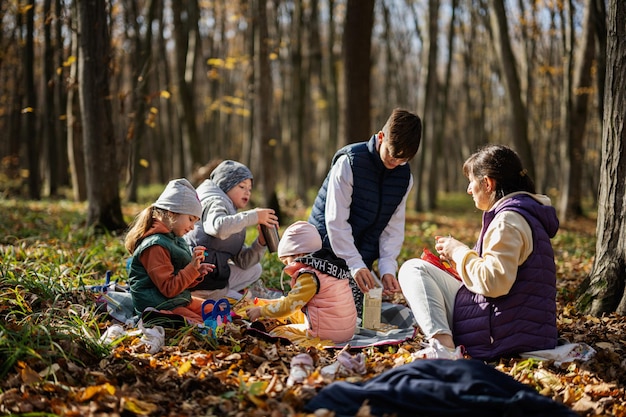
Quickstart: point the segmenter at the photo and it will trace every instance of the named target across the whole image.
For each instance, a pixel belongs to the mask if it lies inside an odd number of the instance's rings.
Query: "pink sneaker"
[[[451,349],[444,346],[436,339],[430,339],[428,344],[422,342],[423,349],[413,353],[411,356],[415,359],[423,358],[428,359],[452,359],[452,360],[464,358],[464,346],[459,346],[454,349]]]

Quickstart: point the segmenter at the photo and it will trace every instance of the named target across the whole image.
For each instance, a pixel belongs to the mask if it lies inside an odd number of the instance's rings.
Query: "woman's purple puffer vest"
[[[482,256],[482,245],[485,232],[496,215],[504,210],[512,210],[523,216],[529,224],[533,232],[533,251],[526,261],[518,268],[516,281],[507,295],[491,298],[470,292],[466,287],[462,286],[457,294],[455,302],[453,325],[454,340],[457,345],[464,345],[470,356],[477,359],[493,359],[504,356],[510,356],[527,351],[555,348],[557,342],[556,311],[556,271],[553,249],[549,240],[557,233],[559,225],[555,209],[541,204],[528,194],[518,194],[509,199],[495,209],[483,214],[483,226],[475,249]]]

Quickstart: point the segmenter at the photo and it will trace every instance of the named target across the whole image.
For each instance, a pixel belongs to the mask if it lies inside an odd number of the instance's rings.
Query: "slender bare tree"
[[[25,140],[28,145],[27,147],[28,167],[29,171],[28,182],[29,195],[31,199],[39,199],[41,196],[41,185],[39,163],[40,163],[39,140],[39,132],[36,128],[37,124],[37,115],[38,113],[36,87],[34,74],[35,64],[34,60],[35,56],[34,47],[34,22],[35,0],[28,0],[25,14],[26,24],[26,36],[23,55],[24,61],[24,82],[25,96],[26,100],[22,109]]]
[[[494,45],[508,95],[507,99],[510,107],[511,135],[513,139],[513,143],[531,177],[535,177],[534,160],[533,155],[528,138],[528,119],[527,110],[522,98],[522,91],[516,61],[511,44],[504,2],[501,0],[489,0],[491,24],[494,40]]]
[[[136,171],[139,166],[141,144],[144,142],[146,129],[148,125],[146,121],[149,102],[148,97],[148,88],[152,73],[152,62],[153,24],[156,18],[157,8],[161,6],[159,0],[147,0],[144,5],[144,9],[140,11],[138,1],[126,1],[126,9],[129,22],[132,27],[134,52],[132,58],[133,88],[131,96],[132,104],[130,123],[127,129],[126,140],[129,144],[127,163],[126,192],[126,200],[131,201],[137,201],[137,192],[138,184]],[[142,20],[145,24],[141,25]]]
[[[424,120],[421,160],[420,166],[424,168],[420,170],[421,177],[416,186],[418,191],[416,205],[417,209],[429,211],[435,208],[436,202],[437,185],[440,174],[438,167],[442,144],[437,141],[437,134],[439,122],[440,83],[438,74],[439,40],[439,20],[440,0],[428,0],[428,58],[425,64],[428,69],[426,79],[424,110],[423,116]]]
[[[84,201],[87,197],[87,188],[85,172],[85,156],[82,137],[83,138],[80,117],[80,109],[78,103],[78,63],[74,59],[69,65],[66,85],[67,93],[65,113],[66,117],[67,141],[67,152],[72,189],[72,196],[74,201]],[[69,49],[72,57],[77,58],[80,56],[79,36],[78,30],[72,30]],[[72,2],[69,22],[76,22],[78,12],[76,2]]]
[[[567,104],[569,107],[564,128],[565,134],[562,143],[564,150],[562,157],[563,172],[559,211],[559,216],[562,221],[569,217],[575,217],[583,215],[582,204],[582,185],[584,148],[583,144],[588,115],[588,105],[592,84],[592,66],[595,55],[595,20],[593,16],[594,0],[587,0],[585,7],[583,29],[581,37],[582,43],[573,71],[572,80],[574,87],[570,93],[563,93],[563,97],[571,97]]]

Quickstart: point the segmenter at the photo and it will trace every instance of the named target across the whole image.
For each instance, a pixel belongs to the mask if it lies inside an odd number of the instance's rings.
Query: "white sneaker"
[[[423,358],[428,359],[464,359],[464,346],[459,346],[454,349],[451,349],[443,346],[436,338],[430,339],[428,344],[422,342],[422,344],[425,348],[413,353],[411,356],[415,359]]]

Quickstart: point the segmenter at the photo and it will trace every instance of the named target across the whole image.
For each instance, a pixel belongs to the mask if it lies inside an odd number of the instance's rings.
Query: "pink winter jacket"
[[[340,279],[298,262],[291,271],[286,271],[291,277],[291,284],[294,285],[297,278],[302,274],[311,274],[317,282],[318,291],[313,297],[302,309],[308,320],[310,336],[328,339],[336,343],[346,342],[352,338],[355,333],[357,313],[348,279]]]

